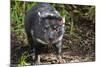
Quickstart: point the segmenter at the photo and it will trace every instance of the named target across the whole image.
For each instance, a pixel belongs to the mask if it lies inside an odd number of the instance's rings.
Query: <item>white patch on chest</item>
[[[35,38],[37,42],[38,42],[42,44],[50,44],[44,41],[39,38]],[[63,36],[62,34],[61,36],[57,38],[57,39],[52,42],[52,44],[62,40]],[[32,39],[34,35],[34,31],[32,29],[31,31]]]
[[[45,44],[49,44],[47,43],[42,40],[38,38],[35,39],[40,43]]]

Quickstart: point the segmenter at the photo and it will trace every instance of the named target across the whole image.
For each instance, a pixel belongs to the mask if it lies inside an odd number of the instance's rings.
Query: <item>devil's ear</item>
[[[62,17],[60,20],[60,25],[64,25],[65,23],[65,17]]]
[[[62,17],[62,23],[65,24],[65,17]]]

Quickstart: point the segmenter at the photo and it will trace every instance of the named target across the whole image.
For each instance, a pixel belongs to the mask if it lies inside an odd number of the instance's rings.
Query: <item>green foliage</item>
[[[22,53],[21,57],[18,62],[19,64],[16,66],[18,67],[22,66],[27,65],[26,59],[28,58],[28,54],[29,53],[25,52],[23,53]]]
[[[27,44],[26,42],[27,38],[26,40],[26,35],[24,31],[24,18],[26,11],[30,9],[31,7],[36,5],[38,3],[27,2],[23,2],[25,1],[21,2],[23,1],[11,1],[11,17],[10,15],[11,19],[11,32],[15,34],[17,36],[12,38],[17,38],[17,41],[19,41],[21,45],[22,44]],[[27,5],[27,6],[26,7],[26,5]]]

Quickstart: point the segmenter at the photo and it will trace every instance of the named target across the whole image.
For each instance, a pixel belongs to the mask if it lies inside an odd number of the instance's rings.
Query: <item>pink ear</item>
[[[65,21],[65,17],[62,17],[62,22],[64,25]]]
[[[61,25],[65,24],[65,17],[62,17],[62,18],[59,23]]]

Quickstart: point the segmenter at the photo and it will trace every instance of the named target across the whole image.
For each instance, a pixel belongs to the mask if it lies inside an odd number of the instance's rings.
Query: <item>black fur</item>
[[[28,11],[27,12],[25,18],[25,29],[28,39],[29,45],[32,45],[30,46],[31,52],[34,48],[35,52],[35,61],[36,63],[40,63],[40,59],[39,54],[40,54],[42,50],[41,49],[42,46],[44,46],[44,44],[49,46],[49,45],[53,47],[54,47],[54,49],[56,52],[57,56],[60,55],[61,51],[62,42],[62,38],[64,33],[64,29],[62,21],[62,17],[60,16],[59,12],[54,9],[50,4],[46,3],[41,3],[38,5],[33,7]],[[40,43],[38,39],[42,40],[44,43],[41,42],[40,40]],[[60,40],[59,39],[60,36],[62,36]]]

